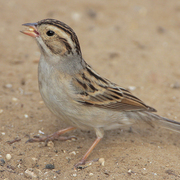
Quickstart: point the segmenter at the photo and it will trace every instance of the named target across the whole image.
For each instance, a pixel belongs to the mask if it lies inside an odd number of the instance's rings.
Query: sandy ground
[[[75,171],[73,167],[87,150],[95,139],[94,132],[78,130],[68,133],[79,138],[75,141],[55,142],[46,146],[42,143],[24,144],[31,136],[43,133],[50,134],[67,126],[51,114],[42,101],[38,88],[37,79],[37,67],[40,54],[37,46],[33,39],[22,34],[18,31],[24,29],[21,24],[40,20],[46,18],[53,18],[63,21],[72,27],[78,35],[84,58],[98,73],[123,87],[133,89],[133,93],[149,105],[157,109],[159,115],[180,121],[180,40],[180,4],[179,0],[164,1],[138,0],[130,1],[118,0],[105,1],[86,0],[68,1],[42,0],[34,1],[12,0],[7,1],[1,0],[0,7],[0,103],[0,179],[13,180],[36,178],[37,179],[133,179],[180,179],[180,139],[178,133],[159,128],[154,129],[146,125],[133,127],[131,132],[128,128],[112,131],[107,131],[104,138],[90,155],[89,159],[104,158],[106,163],[102,166],[98,161],[80,171]],[[10,145],[6,142],[16,138],[21,140]],[[45,169],[48,163],[54,165],[54,169]],[[5,158],[7,154],[11,155],[10,159]]]

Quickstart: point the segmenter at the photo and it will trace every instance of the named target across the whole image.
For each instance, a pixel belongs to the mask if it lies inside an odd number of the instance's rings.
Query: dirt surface
[[[77,141],[56,142],[46,145],[42,143],[24,143],[34,135],[50,134],[68,126],[61,122],[48,110],[43,102],[39,93],[37,79],[37,69],[40,52],[33,38],[28,37],[18,32],[24,29],[21,24],[40,20],[46,18],[53,18],[63,21],[73,28],[79,38],[84,59],[100,74],[123,87],[132,89],[133,93],[149,105],[157,109],[159,115],[180,121],[180,6],[180,2],[176,0],[167,1],[163,0],[156,1],[146,0],[126,1],[122,0],[100,1],[91,0],[63,1],[42,0],[34,1],[12,0],[5,1],[1,0],[0,5],[0,117],[0,179],[13,180],[36,178],[37,179],[133,179],[180,179],[180,139],[178,133],[160,128],[153,129],[147,125],[132,128],[130,132],[128,128],[111,131],[107,131],[104,138],[94,150],[88,159],[104,158],[105,162],[104,167],[98,162],[76,172],[73,167],[87,150],[95,139],[95,132],[89,131],[75,130],[67,135],[76,135]],[[21,140],[10,145],[6,142],[16,138]],[[54,165],[54,169],[45,169],[48,164]]]

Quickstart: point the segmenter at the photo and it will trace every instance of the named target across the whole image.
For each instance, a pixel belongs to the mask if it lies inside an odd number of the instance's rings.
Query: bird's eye
[[[50,30],[45,33],[49,36],[52,36],[56,33],[54,31]]]

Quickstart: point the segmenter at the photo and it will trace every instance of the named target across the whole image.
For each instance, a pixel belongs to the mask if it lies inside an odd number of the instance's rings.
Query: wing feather
[[[87,66],[85,70],[79,75],[81,76],[74,77],[72,80],[72,88],[73,86],[76,93],[74,100],[78,102],[79,103],[89,106],[93,106],[106,109],[110,109],[116,111],[135,111],[139,110],[146,111],[155,112],[157,111],[153,108],[145,104],[139,99],[133,95],[132,96],[131,92],[125,89],[120,87],[113,83],[99,76],[96,72],[92,70],[90,66]]]

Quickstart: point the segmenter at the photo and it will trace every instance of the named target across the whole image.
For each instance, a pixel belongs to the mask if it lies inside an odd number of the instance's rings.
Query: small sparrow
[[[83,59],[78,39],[72,28],[60,21],[53,19],[45,19],[35,23],[22,24],[28,27],[28,29],[20,32],[35,38],[40,49],[41,53],[38,69],[38,75],[39,89],[43,100],[51,112],[59,119],[70,125],[70,127],[58,131],[53,134],[46,137],[36,137],[28,140],[28,142],[37,142],[53,140],[65,140],[73,137],[62,137],[61,135],[71,130],[78,128],[88,130],[94,130],[97,137],[92,145],[82,158],[75,166],[76,169],[81,165],[85,164],[86,159],[94,148],[104,136],[104,131],[115,129],[140,122],[145,122],[151,125],[157,124],[173,130],[180,131],[180,123],[154,114],[155,109],[145,104],[138,98],[133,95],[127,90],[113,83],[97,74]]]

